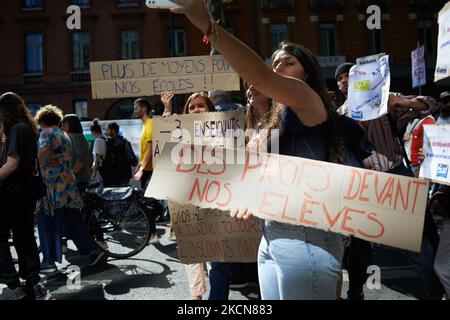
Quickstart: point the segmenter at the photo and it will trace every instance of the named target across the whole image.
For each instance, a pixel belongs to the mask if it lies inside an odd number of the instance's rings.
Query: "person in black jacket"
[[[0,98],[0,123],[6,137],[0,159],[0,206],[1,210],[0,229],[0,281],[7,285],[0,296],[0,300],[19,300],[28,297],[32,299],[45,297],[48,291],[39,283],[40,261],[37,246],[34,235],[34,213],[36,201],[31,193],[34,173],[36,168],[37,148],[37,127],[23,100],[17,95],[13,93],[5,93]],[[11,230],[13,234],[14,245],[17,252],[19,264],[19,275],[16,271],[9,247],[8,241]],[[21,285],[20,278],[26,280],[25,288]]]

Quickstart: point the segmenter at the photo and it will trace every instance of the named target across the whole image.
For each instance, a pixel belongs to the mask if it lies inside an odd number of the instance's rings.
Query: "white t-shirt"
[[[93,148],[93,152],[94,162],[97,154],[101,156],[103,160],[105,158],[107,146],[106,147],[106,142],[104,138],[103,138],[100,137],[95,139]]]
[[[95,163],[96,159],[96,154],[100,155],[103,160],[105,158],[107,146],[104,138],[99,137],[94,140],[93,153],[93,158]],[[104,181],[103,180],[98,170],[95,177],[93,181],[96,182],[102,183]],[[101,167],[102,163],[101,164],[100,162],[99,167]]]

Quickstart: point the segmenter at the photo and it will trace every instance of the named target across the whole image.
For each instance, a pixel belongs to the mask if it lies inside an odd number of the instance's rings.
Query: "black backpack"
[[[122,180],[130,179],[132,175],[131,170],[131,165],[129,160],[127,156],[127,143],[129,142],[124,139],[114,139],[108,137],[106,140],[106,153],[99,171],[101,175],[105,185],[118,185]]]

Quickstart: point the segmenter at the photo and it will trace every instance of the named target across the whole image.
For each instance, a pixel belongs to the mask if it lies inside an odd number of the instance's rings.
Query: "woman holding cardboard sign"
[[[202,263],[196,263],[192,264],[186,264],[185,267],[188,278],[191,294],[193,300],[202,300],[203,296],[206,292],[206,280],[204,264]],[[214,105],[206,93],[198,92],[191,95],[188,99],[184,107],[183,114],[190,114],[211,112],[215,111]],[[170,116],[173,112],[172,100],[175,95],[171,92],[163,92],[161,95],[161,100],[165,108],[163,116]],[[173,232],[171,226],[170,235]]]
[[[275,111],[268,124],[269,128],[279,128],[280,154],[361,166],[361,160],[366,154],[353,149],[349,146],[360,146],[354,141],[346,142],[344,135],[348,137],[346,125],[342,124],[334,112],[326,88],[324,78],[317,60],[311,52],[302,46],[290,43],[282,43],[273,56],[272,70],[268,67],[258,55],[212,20],[202,0],[172,0],[182,8],[172,9],[172,12],[185,14],[205,35],[204,41],[213,45],[241,77],[263,94],[281,103],[283,107]],[[263,237],[259,251],[259,276],[262,298],[275,300],[302,299],[336,299],[336,286],[340,276],[341,267],[340,263],[343,252],[342,239],[340,235],[309,228],[290,225],[265,220]],[[235,211],[230,214],[239,218],[248,218],[252,215],[245,209]],[[358,130],[349,124],[350,130]],[[354,137],[363,137],[355,132]]]

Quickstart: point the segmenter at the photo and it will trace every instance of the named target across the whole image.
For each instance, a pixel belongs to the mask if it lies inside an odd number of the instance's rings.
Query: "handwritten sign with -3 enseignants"
[[[234,208],[247,208],[260,218],[309,227],[353,236],[373,242],[418,252],[420,250],[429,182],[424,180],[372,171],[330,163],[273,154],[255,154],[243,151],[218,149],[214,148],[167,143],[158,161],[145,196],[160,199],[172,198],[181,204],[190,204],[205,208],[217,208],[223,210],[230,210]],[[193,156],[197,161],[186,161]]]
[[[155,164],[158,157],[162,151],[166,142],[173,142],[189,144],[194,144],[236,149],[245,148],[245,138],[237,136],[244,133],[245,123],[245,113],[242,111],[230,111],[228,112],[212,112],[196,114],[179,115],[175,114],[168,117],[153,117],[153,163]]]
[[[92,99],[99,99],[129,97],[158,95],[165,91],[169,91],[179,94],[200,91],[222,90],[231,91],[240,89],[240,77],[220,55],[212,56],[198,56],[154,59],[95,62],[90,63],[90,68],[92,87]]]
[[[190,205],[181,205],[169,200],[169,210],[173,229],[176,235],[177,242],[178,256],[181,261],[186,264],[208,262],[256,262],[258,249],[261,239],[261,225],[259,219],[239,220],[231,217],[227,214],[217,209],[203,209]]]

